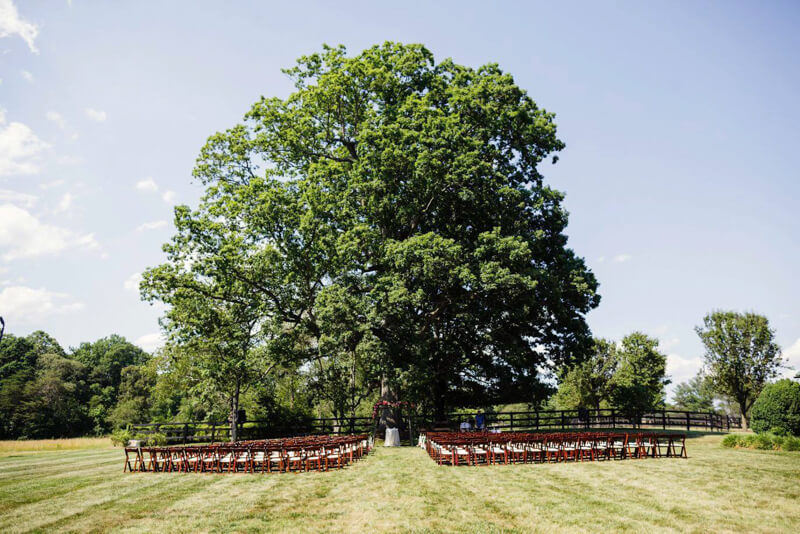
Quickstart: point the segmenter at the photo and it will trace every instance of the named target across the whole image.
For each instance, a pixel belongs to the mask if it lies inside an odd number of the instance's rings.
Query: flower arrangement
[[[372,417],[373,419],[377,418],[380,410],[384,408],[402,408],[404,407],[414,409],[416,404],[405,401],[394,401],[380,400],[374,404],[372,412]]]

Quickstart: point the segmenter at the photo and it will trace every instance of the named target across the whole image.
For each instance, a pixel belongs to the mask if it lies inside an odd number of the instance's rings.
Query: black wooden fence
[[[741,428],[741,418],[710,412],[693,412],[673,410],[662,410],[646,413],[638,417],[630,417],[616,409],[526,411],[485,413],[487,427],[507,431],[548,430],[588,429],[597,428],[609,429],[620,428],[678,428],[688,430],[725,431]],[[458,428],[461,422],[476,418],[477,412],[448,414],[449,428]],[[417,427],[422,428],[435,426],[437,423],[430,417],[417,418]]]
[[[486,427],[507,431],[563,430],[578,429],[651,428],[711,431],[725,431],[742,428],[741,418],[708,412],[692,412],[672,410],[663,410],[647,413],[638,418],[631,418],[614,409],[591,410],[485,412]],[[372,433],[376,428],[375,420],[368,417],[338,419],[332,418],[320,418],[290,426],[280,426],[268,421],[250,421],[239,426],[239,439],[262,439],[279,437],[320,434]],[[225,442],[230,440],[230,425],[226,422],[170,422],[132,425],[131,430],[136,435],[145,436],[162,433],[166,438],[167,443],[190,443]],[[441,428],[458,429],[461,423],[475,417],[477,413],[459,412],[447,414],[446,423],[437,422],[432,416],[418,415],[404,417],[412,433],[425,429]]]

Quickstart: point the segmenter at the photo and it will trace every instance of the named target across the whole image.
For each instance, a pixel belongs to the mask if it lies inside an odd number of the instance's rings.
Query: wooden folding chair
[[[124,447],[125,455],[125,465],[122,472],[130,471],[128,472],[141,472],[143,465],[143,460],[142,455],[141,448],[137,447]],[[133,465],[131,462],[130,454],[133,454]]]

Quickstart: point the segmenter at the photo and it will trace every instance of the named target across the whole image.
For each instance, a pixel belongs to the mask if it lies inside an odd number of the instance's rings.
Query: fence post
[[[211,441],[212,445],[215,441],[215,431],[216,423],[214,422],[212,422],[212,428]]]
[[[662,409],[662,429],[665,430],[666,428],[666,416],[665,409]]]
[[[686,423],[687,431],[691,430],[690,429],[690,423],[691,421],[689,412],[685,412],[686,418]]]
[[[509,418],[510,424],[510,431],[513,432],[514,430],[514,413],[512,412],[508,415],[510,415],[510,420]]]
[[[188,428],[188,423],[184,423],[183,430],[183,443],[185,446],[187,442]]]
[[[611,410],[612,428],[615,429],[616,427],[616,417],[615,410],[613,407]]]
[[[730,431],[730,419],[731,419],[729,415],[727,413],[726,415],[726,419],[727,431]]]
[[[562,431],[565,430],[565,412],[563,409],[561,412],[561,427]]]
[[[535,413],[536,429],[538,432],[540,423],[539,417],[539,414],[538,409]]]

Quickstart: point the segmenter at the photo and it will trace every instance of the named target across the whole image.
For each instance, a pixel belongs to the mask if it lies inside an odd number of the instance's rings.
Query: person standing
[[[477,414],[475,418],[475,425],[477,430],[481,431],[485,429],[485,415],[481,409]]]

